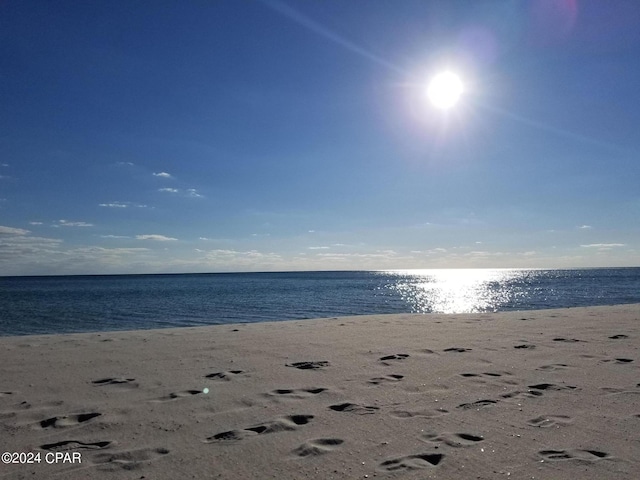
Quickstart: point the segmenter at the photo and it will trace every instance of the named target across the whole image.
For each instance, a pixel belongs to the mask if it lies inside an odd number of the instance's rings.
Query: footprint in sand
[[[483,441],[485,439],[481,436],[468,433],[455,433],[445,432],[440,434],[432,433],[427,433],[420,436],[420,440],[430,443],[442,443],[455,448],[471,446]]]
[[[2,397],[9,396],[14,394],[15,393],[10,391],[6,391],[4,392],[0,392],[0,397]]]
[[[606,392],[610,395],[631,394],[640,394],[640,390],[631,390],[613,387],[602,387],[601,389]]]
[[[144,449],[107,453],[101,453],[95,454],[92,458],[91,463],[95,464],[99,470],[108,471],[112,471],[125,470],[130,471],[135,469],[150,461],[155,460],[170,453],[169,449],[163,448],[144,448]]]
[[[444,457],[444,454],[434,453],[421,453],[419,454],[409,455],[387,460],[380,463],[377,470],[384,473],[402,471],[408,471],[433,467],[439,465]]]
[[[542,450],[537,453],[545,460],[556,461],[576,460],[587,461],[595,461],[611,457],[608,453],[595,450],[590,450],[573,449],[569,450]]]
[[[149,401],[156,403],[162,403],[172,401],[179,399],[205,393],[203,390],[186,390],[179,392],[171,393],[166,396],[151,400]]]
[[[410,355],[408,354],[401,353],[397,354],[387,355],[379,358],[380,361],[385,365],[391,365],[393,360],[403,360],[409,357]]]
[[[445,351],[443,352],[453,352],[462,353],[473,350],[469,348],[457,347],[451,347],[443,350]]]
[[[135,378],[113,377],[115,378],[106,378],[92,381],[91,383],[98,387],[105,386],[114,386],[132,388],[137,388],[139,385],[135,382]]]
[[[75,426],[93,420],[93,419],[102,415],[101,413],[91,412],[93,413],[87,413],[56,417],[53,417],[39,422],[39,426],[43,429],[54,428],[62,428]]]
[[[570,390],[574,390],[578,388],[570,385],[559,385],[547,383],[539,383],[541,384],[529,385],[528,388],[536,390],[540,390],[547,391],[545,390],[553,391]]]
[[[292,453],[299,457],[317,456],[325,454],[335,450],[336,447],[344,443],[344,440],[337,438],[320,438],[307,441],[295,449]]]
[[[535,349],[536,347],[535,345],[531,344],[522,344],[514,346],[515,349]]]
[[[287,367],[292,367],[305,370],[308,369],[318,369],[323,368],[331,364],[327,361],[305,361],[301,362],[286,364]]]
[[[40,446],[41,449],[56,452],[84,450],[96,450],[109,448],[114,445],[114,442],[108,441],[104,441],[89,443],[87,443],[75,440],[68,440],[66,441],[62,441],[49,444],[45,444]]]
[[[344,403],[328,406],[331,410],[339,412],[345,412],[352,413],[360,415],[373,414],[379,409],[379,407],[362,405],[346,402],[348,403]]]
[[[510,392],[500,395],[501,398],[508,399],[533,398],[538,397],[543,395],[542,391],[535,390],[531,390],[523,391],[515,390],[517,391]]]
[[[535,427],[544,428],[565,426],[573,423],[573,419],[569,416],[561,415],[544,415],[528,420],[528,424]]]
[[[373,385],[377,385],[385,383],[393,382],[397,382],[403,379],[404,377],[403,375],[395,374],[392,374],[380,377],[375,377],[369,380],[368,383]]]
[[[478,409],[496,404],[499,401],[489,399],[485,399],[469,403],[464,403],[457,406],[457,408],[466,409]]]
[[[318,388],[298,389],[277,389],[263,395],[270,397],[282,398],[301,399],[308,398],[315,395],[319,394],[328,390],[327,388],[317,387]]]
[[[625,364],[630,363],[635,361],[633,359],[625,358],[616,358],[614,359],[609,359],[601,360],[601,363],[608,363],[613,362],[617,364]]]
[[[563,342],[572,343],[583,342],[585,341],[573,338],[568,339],[563,337],[556,337],[558,338],[553,338],[553,341]]]
[[[556,371],[565,370],[569,368],[570,368],[567,364],[563,364],[557,363],[559,364],[554,364],[544,365],[536,369],[537,370],[545,371],[549,372]]]
[[[511,376],[513,375],[509,372],[500,372],[502,373],[494,372],[485,372],[481,373],[463,373],[459,374],[460,376],[469,378],[476,377],[493,377],[495,378],[505,376]]]
[[[222,381],[229,381],[233,379],[233,377],[246,373],[241,370],[231,370],[229,371],[221,372],[217,372],[206,375],[205,374],[205,378]]]
[[[625,339],[629,338],[628,335],[622,334],[618,334],[607,337],[610,339]]]
[[[219,433],[207,438],[204,443],[211,443],[223,441],[237,441],[249,436],[259,435],[279,432],[284,431],[292,431],[297,429],[297,427],[308,424],[315,416],[312,415],[297,414],[299,415],[292,415],[280,418],[261,424],[239,430],[232,430]]]
[[[408,418],[413,418],[417,417],[426,418],[434,418],[445,415],[449,415],[449,411],[445,409],[439,408],[440,409],[426,410],[415,411],[395,410],[390,412],[389,414],[394,417],[403,419]]]

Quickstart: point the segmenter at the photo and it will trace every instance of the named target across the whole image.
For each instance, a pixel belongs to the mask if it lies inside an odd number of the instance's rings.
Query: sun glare
[[[439,73],[432,78],[428,84],[427,93],[428,98],[433,105],[437,108],[445,110],[449,109],[457,104],[463,92],[463,85],[459,76],[449,71],[445,71]]]

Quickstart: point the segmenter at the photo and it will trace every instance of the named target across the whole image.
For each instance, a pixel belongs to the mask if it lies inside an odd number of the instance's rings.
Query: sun
[[[427,88],[427,96],[434,107],[444,110],[447,110],[455,106],[458,102],[464,91],[463,83],[458,75],[450,71],[444,71],[435,75],[430,81]]]

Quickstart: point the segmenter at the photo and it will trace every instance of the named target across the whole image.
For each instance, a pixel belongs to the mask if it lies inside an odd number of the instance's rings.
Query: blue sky
[[[3,0],[0,11],[0,275],[478,267],[640,266],[640,3],[633,1],[532,0],[525,2],[335,0],[50,2]],[[432,107],[425,96],[429,78],[445,68],[457,72],[466,89],[458,104],[447,112]]]

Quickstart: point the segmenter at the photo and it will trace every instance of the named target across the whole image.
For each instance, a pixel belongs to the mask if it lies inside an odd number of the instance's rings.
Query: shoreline
[[[308,318],[293,318],[289,319],[247,322],[233,322],[216,324],[176,326],[144,329],[98,330],[75,332],[47,333],[40,333],[16,335],[0,335],[0,342],[5,339],[32,337],[54,337],[62,335],[88,335],[132,332],[148,332],[189,329],[205,329],[217,327],[271,324],[277,324],[291,322],[331,321],[343,318],[378,317],[400,317],[415,316],[419,317],[440,316],[450,317],[457,316],[495,315],[512,314],[524,314],[532,312],[547,312],[551,310],[568,310],[636,306],[640,309],[640,303],[636,302],[629,303],[619,303],[602,305],[582,306],[554,307],[531,309],[509,310],[503,310],[491,312],[436,313],[391,313],[344,315],[328,317]]]
[[[82,464],[0,465],[2,479],[40,478],[179,478],[422,478],[552,478],[557,479],[636,478],[640,472],[636,432],[640,425],[640,303],[609,306],[464,314],[391,314],[143,330],[0,337],[0,361],[4,370],[0,386],[1,451],[81,454]]]

